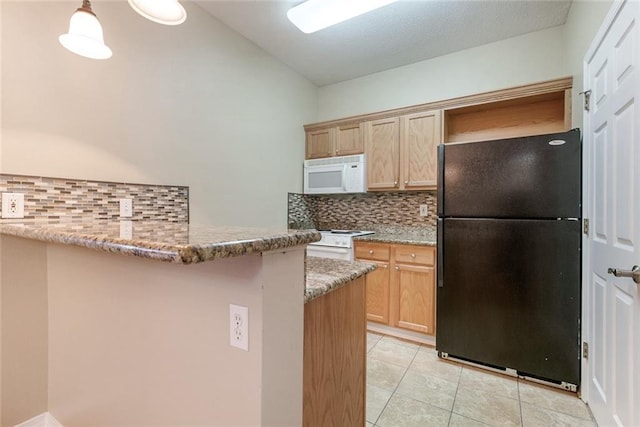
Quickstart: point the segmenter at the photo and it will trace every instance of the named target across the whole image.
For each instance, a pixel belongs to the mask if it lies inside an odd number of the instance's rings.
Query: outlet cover
[[[2,218],[24,218],[24,194],[20,193],[2,193]]]
[[[426,204],[421,204],[420,207],[420,216],[425,217],[423,216],[428,216],[428,205]]]
[[[248,337],[249,331],[249,326],[248,307],[230,304],[230,345],[239,348],[248,352],[248,345],[249,341]]]
[[[133,216],[132,207],[132,199],[125,198],[119,200],[120,216],[122,218],[130,218]]]

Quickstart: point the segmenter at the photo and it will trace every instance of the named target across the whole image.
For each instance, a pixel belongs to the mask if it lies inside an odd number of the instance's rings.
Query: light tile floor
[[[587,406],[575,394],[448,361],[440,360],[434,348],[368,332],[366,427],[376,426],[380,427],[445,426],[453,427],[492,426],[517,426],[532,427],[565,426],[596,427]]]

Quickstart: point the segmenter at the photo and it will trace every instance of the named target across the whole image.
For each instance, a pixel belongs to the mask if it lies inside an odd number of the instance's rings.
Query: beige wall
[[[318,92],[318,121],[326,120],[462,96],[561,77],[567,74],[563,57],[563,38],[564,30],[561,26],[489,44],[340,83],[320,88]]]
[[[2,376],[0,383],[2,416],[0,423],[2,427],[12,426],[33,417],[47,410],[47,331],[48,325],[47,290],[46,245],[30,241],[7,236],[3,236],[0,242],[2,247],[1,296],[1,313],[2,355],[0,369]]]
[[[318,90],[318,121],[395,108],[472,94],[572,75],[574,76],[573,111],[574,128],[582,124],[581,98],[578,94],[582,89],[582,61],[588,47],[605,16],[612,2],[608,0],[574,0],[565,25],[493,43],[336,84],[323,87]]]
[[[3,236],[4,249],[2,286],[3,300],[3,414],[2,427],[11,426],[48,410],[64,427],[214,426],[300,426],[302,421],[302,395],[304,252],[302,247],[185,266]],[[247,306],[249,310],[249,352],[229,346],[229,303]]]
[[[74,55],[60,46],[56,37],[67,30],[69,19],[77,5],[66,1],[28,2],[2,0],[2,146],[0,170],[8,173],[148,183],[189,185],[191,190],[191,218],[193,223],[269,226],[286,226],[287,191],[301,191],[301,164],[304,154],[304,136],[302,124],[315,120],[316,100],[315,86],[218,21],[194,3],[184,2],[189,17],[183,25],[172,27],[153,23],[136,14],[125,1],[98,2],[92,5],[103,26],[106,42],[115,54],[107,61],[91,60]]]

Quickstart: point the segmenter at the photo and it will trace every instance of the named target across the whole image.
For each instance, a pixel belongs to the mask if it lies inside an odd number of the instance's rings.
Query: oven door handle
[[[334,253],[342,253],[340,254],[348,253],[350,252],[350,248],[341,247],[337,247],[321,245],[317,245],[309,244],[309,249],[325,252]]]

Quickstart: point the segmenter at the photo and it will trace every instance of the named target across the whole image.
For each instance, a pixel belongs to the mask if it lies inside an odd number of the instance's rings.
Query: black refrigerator
[[[581,257],[581,137],[578,129],[563,133],[481,142],[443,145],[439,148],[438,217],[437,319],[436,348],[441,356],[452,357],[497,368],[515,370],[519,375],[557,383],[569,389],[580,384]]]

